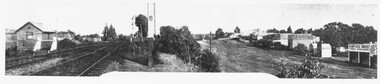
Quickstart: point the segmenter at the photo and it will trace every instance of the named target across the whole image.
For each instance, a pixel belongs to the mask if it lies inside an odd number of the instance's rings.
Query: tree
[[[183,26],[179,29],[175,29],[174,27],[168,26],[162,26],[160,29],[160,35],[158,35],[154,43],[155,43],[155,47],[158,51],[166,53],[175,54],[179,58],[187,63],[191,63],[199,67],[199,71],[213,72],[217,72],[220,71],[218,67],[218,59],[215,54],[213,54],[210,52],[206,50],[202,52],[200,49],[200,44],[196,42],[196,41],[193,36],[189,30],[187,26]]]
[[[222,29],[220,28],[218,28],[215,33],[216,37],[215,35],[215,39],[222,38],[224,37],[224,33]]]
[[[307,46],[303,44],[299,44],[294,48],[294,52],[295,51],[301,54],[302,55],[306,55],[308,51],[307,47],[305,47]]]
[[[115,29],[112,25],[113,24],[111,24],[109,29],[107,33],[108,33],[108,39],[116,39],[117,37],[117,35]]]
[[[119,34],[118,36],[118,40],[127,40],[127,36],[123,35],[124,34]]]
[[[108,39],[108,33],[109,35],[108,31],[109,31],[107,24],[104,28],[104,29],[102,33],[103,35],[102,39],[103,41],[107,41]]]
[[[313,32],[312,28],[311,28],[306,31],[309,35],[310,34]]]
[[[148,21],[147,17],[141,14],[139,14],[135,19],[135,23],[139,30],[138,32],[141,32],[137,34],[142,34],[143,38],[146,38],[148,35]]]
[[[267,33],[278,33],[280,32],[276,29],[274,28],[273,29],[269,29],[268,28]]]
[[[240,33],[240,29],[237,25],[234,31],[234,33]]]
[[[298,29],[293,33],[298,34],[302,34],[306,32],[307,31],[302,28],[300,28]]]
[[[112,23],[109,28],[108,25],[106,25],[102,33],[103,35],[102,39],[104,40],[102,41],[107,41],[112,39],[116,39],[117,37],[117,35],[115,29],[112,25]]]
[[[81,35],[79,34],[78,34],[74,36],[74,39],[80,41],[82,41]]]
[[[280,30],[279,33],[287,33],[287,31],[285,30]]]
[[[287,29],[287,33],[292,33],[292,30],[290,25]]]

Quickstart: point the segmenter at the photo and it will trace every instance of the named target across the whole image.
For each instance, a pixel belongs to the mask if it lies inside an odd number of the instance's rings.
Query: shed
[[[321,57],[332,57],[332,49],[330,45],[331,44],[321,44]]]

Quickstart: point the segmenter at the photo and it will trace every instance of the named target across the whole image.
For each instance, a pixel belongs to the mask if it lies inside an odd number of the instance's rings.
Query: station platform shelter
[[[349,44],[348,47],[348,61],[352,63],[356,63],[366,65],[369,67],[377,68],[377,44],[373,44],[371,43],[369,44]]]

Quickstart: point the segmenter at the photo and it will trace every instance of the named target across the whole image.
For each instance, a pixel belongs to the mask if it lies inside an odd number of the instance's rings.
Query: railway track
[[[36,72],[33,72],[26,75],[35,76],[89,76],[88,73],[94,66],[100,63],[101,63],[101,61],[109,56],[115,51],[119,48],[121,47],[121,45],[117,46],[115,46],[119,44],[112,44],[112,45],[105,48],[79,56],[76,57],[56,64],[52,66],[41,70]]]
[[[6,61],[6,70],[7,70],[19,67],[26,65],[28,65],[41,62],[54,58],[60,57],[63,58],[69,58],[75,56],[82,55],[80,54],[91,52],[100,48],[102,47],[100,46],[98,47],[90,47],[78,49],[71,51],[66,52],[58,53],[42,56],[33,57],[31,58],[17,59]]]
[[[10,61],[24,59],[32,58],[36,57],[40,57],[53,54],[57,54],[61,53],[66,52],[77,50],[83,48],[94,46],[98,45],[96,44],[92,44],[94,45],[86,45],[73,48],[65,49],[57,51],[56,51],[49,53],[39,55],[27,56],[23,56],[19,57],[11,58],[6,59],[6,61]]]

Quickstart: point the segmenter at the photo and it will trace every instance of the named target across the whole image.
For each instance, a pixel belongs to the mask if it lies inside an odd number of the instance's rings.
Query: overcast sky
[[[305,4],[271,3],[256,3],[252,2],[242,3],[215,2],[217,1],[201,2],[156,2],[157,30],[162,26],[170,25],[176,27],[187,25],[192,33],[207,33],[211,31],[214,32],[217,28],[221,28],[226,32],[233,32],[236,26],[240,27],[242,31],[257,28],[264,30],[271,28],[281,29],[285,29],[289,26],[293,27],[293,31],[299,28],[320,28],[326,23],[338,21],[348,24],[357,23],[370,26],[379,27],[378,22],[375,17],[378,9],[377,5],[369,4]],[[0,28],[16,29],[20,27],[28,21],[39,22],[44,24],[50,28],[45,30],[55,30],[60,31],[69,29],[81,34],[86,34],[101,33],[106,23],[111,24],[115,27],[118,34],[130,34],[136,32],[132,29],[131,22],[131,18],[136,15],[141,14],[146,14],[147,12],[146,2],[140,1],[139,2],[133,1],[105,0],[86,1],[66,0],[56,0],[52,1],[40,0],[14,0],[10,1],[7,1],[0,6],[3,14],[6,14],[1,16]]]

